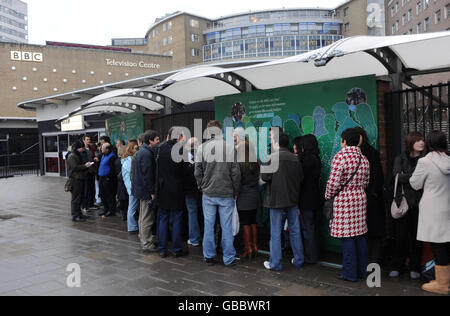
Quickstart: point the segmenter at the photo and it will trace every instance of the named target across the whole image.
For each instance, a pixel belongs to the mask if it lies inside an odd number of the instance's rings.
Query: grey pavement
[[[162,260],[158,254],[145,255],[141,253],[137,236],[129,236],[126,230],[126,224],[118,217],[102,220],[95,215],[86,223],[72,223],[70,215],[70,194],[63,192],[64,179],[47,177],[26,176],[0,180],[0,296],[46,295],[65,296],[207,296],[340,296],[386,296],[425,296],[429,295],[420,289],[421,283],[403,278],[391,280],[383,273],[381,288],[370,289],[365,282],[349,283],[337,279],[340,270],[319,265],[307,265],[299,271],[289,264],[289,258],[285,258],[285,270],[280,273],[268,271],[263,268],[263,262],[269,258],[263,255],[232,268],[221,265],[209,267],[203,263],[201,248],[190,248],[189,256],[178,259],[170,256]],[[71,273],[66,271],[68,264],[77,263],[81,269],[81,288],[68,288],[66,281]]]

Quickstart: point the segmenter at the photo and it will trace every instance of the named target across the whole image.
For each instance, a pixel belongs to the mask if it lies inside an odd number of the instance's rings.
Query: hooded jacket
[[[445,243],[450,242],[450,156],[444,153],[432,152],[425,157],[419,160],[415,171],[410,180],[411,187],[416,190],[423,189],[423,195],[419,207],[419,221],[417,238],[419,241],[435,243]]]

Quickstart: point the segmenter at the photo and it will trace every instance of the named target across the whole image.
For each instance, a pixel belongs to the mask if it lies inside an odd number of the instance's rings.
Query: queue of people
[[[198,138],[186,139],[179,127],[171,128],[164,142],[160,144],[160,135],[155,131],[149,131],[127,145],[119,140],[114,148],[106,136],[101,141],[101,152],[94,153],[88,139],[75,142],[67,159],[69,176],[73,180],[72,201],[72,217],[75,222],[84,222],[88,218],[81,210],[93,205],[95,200],[93,185],[97,179],[103,209],[98,214],[104,218],[112,216],[119,210],[123,219],[128,221],[128,233],[138,234],[143,253],[157,253],[164,258],[171,252],[177,258],[189,254],[184,248],[183,230],[185,226],[183,214],[187,210],[188,245],[192,247],[202,246],[205,263],[211,266],[218,264],[218,243],[221,243],[222,259],[225,266],[233,266],[258,255],[258,237],[257,212],[262,206],[270,210],[270,259],[263,264],[267,270],[282,271],[282,233],[286,225],[293,254],[292,265],[299,269],[305,264],[318,263],[320,256],[319,218],[324,201],[334,199],[329,226],[330,235],[341,240],[343,258],[341,280],[353,282],[366,278],[368,263],[380,263],[382,242],[385,232],[385,179],[381,164],[380,153],[370,145],[366,132],[361,128],[346,129],[341,136],[341,149],[332,160],[331,170],[325,193],[321,191],[320,178],[322,167],[318,142],[313,134],[293,139],[293,151],[290,150],[290,138],[282,129],[270,131],[271,154],[264,163],[258,161],[254,144],[248,140],[242,128],[237,128],[233,134],[234,144],[223,139],[221,122],[211,121],[208,125],[208,140],[200,145]],[[450,160],[445,133],[432,131],[426,139],[420,133],[411,133],[406,140],[406,150],[395,161],[392,177],[398,179],[397,191],[390,185],[392,202],[399,204],[405,196],[409,209],[405,216],[394,220],[395,253],[389,277],[395,278],[408,269],[412,280],[420,278],[422,246],[424,242],[431,243],[436,265],[436,280],[423,286],[424,290],[448,295],[450,272]],[[233,216],[236,209],[239,215],[245,249],[239,256],[234,245]],[[178,162],[172,157],[174,152],[185,158]],[[221,241],[216,240],[219,220]],[[172,248],[169,252],[169,238],[172,242]],[[276,162],[277,168],[269,168]],[[264,190],[264,202],[260,197]]]

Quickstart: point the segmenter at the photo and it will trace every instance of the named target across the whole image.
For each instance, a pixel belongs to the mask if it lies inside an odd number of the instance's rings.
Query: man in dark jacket
[[[72,146],[72,150],[69,154],[67,158],[68,173],[69,177],[72,181],[72,189],[71,210],[72,218],[74,222],[85,222],[86,219],[83,215],[81,211],[81,206],[82,198],[84,190],[84,183],[87,175],[87,171],[91,164],[87,163],[83,164],[82,161],[81,152],[84,150],[82,141],[76,141]]]
[[[153,143],[156,147],[155,141],[159,134],[155,131],[149,131],[145,133],[144,142],[137,153],[133,165],[132,188],[133,195],[135,198],[140,200],[139,223],[139,227],[141,246],[144,253],[156,252],[158,251],[157,242],[157,237],[155,233],[156,218],[155,183],[155,154],[154,150],[151,146]]]
[[[270,209],[271,230],[270,253],[271,253],[270,260],[264,263],[265,268],[269,270],[282,271],[281,259],[282,261],[281,238],[282,228],[287,216],[291,245],[294,255],[292,263],[296,268],[300,268],[304,263],[304,255],[302,239],[300,229],[298,202],[300,191],[300,186],[303,179],[303,172],[299,160],[294,154],[289,151],[289,136],[283,133],[279,135],[279,140],[277,141],[275,135],[276,131],[271,130],[271,144],[273,153],[268,158],[268,164],[272,166],[278,161],[278,170],[269,170],[266,168],[273,169],[273,167],[264,166],[261,171],[261,179],[267,183],[266,185],[264,207]]]
[[[82,203],[82,211],[87,211],[94,206],[95,190],[95,175],[94,166],[92,166],[88,169],[87,173],[84,188]],[[81,154],[82,156],[82,163],[85,164],[89,162],[94,162],[95,150],[90,146],[91,141],[90,136],[86,135],[82,138],[85,150],[83,150]]]
[[[172,251],[175,257],[181,257],[186,255],[182,248],[183,211],[185,205],[184,201],[183,180],[183,162],[175,162],[172,156],[172,149],[177,150],[174,146],[178,143],[182,144],[183,136],[180,128],[172,127],[168,133],[167,141],[158,147],[156,166],[158,169],[158,176],[157,180],[158,188],[158,229],[159,251],[161,257],[166,257],[168,249],[169,225],[169,218],[172,225]],[[182,154],[182,146],[178,151]]]

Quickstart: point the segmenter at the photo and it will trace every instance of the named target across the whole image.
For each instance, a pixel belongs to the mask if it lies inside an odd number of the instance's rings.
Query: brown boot
[[[247,258],[251,259],[252,254],[251,237],[252,237],[251,232],[251,226],[247,225],[246,225],[244,226],[243,227],[243,232],[244,238],[245,252],[242,254],[240,256],[241,259],[245,259]]]
[[[258,254],[258,226],[255,224],[251,226],[252,234],[252,247],[253,257],[256,257]]]
[[[449,295],[450,266],[440,266],[436,265],[435,267],[436,277],[436,281],[425,284],[422,287],[423,290],[429,292],[445,295]]]

